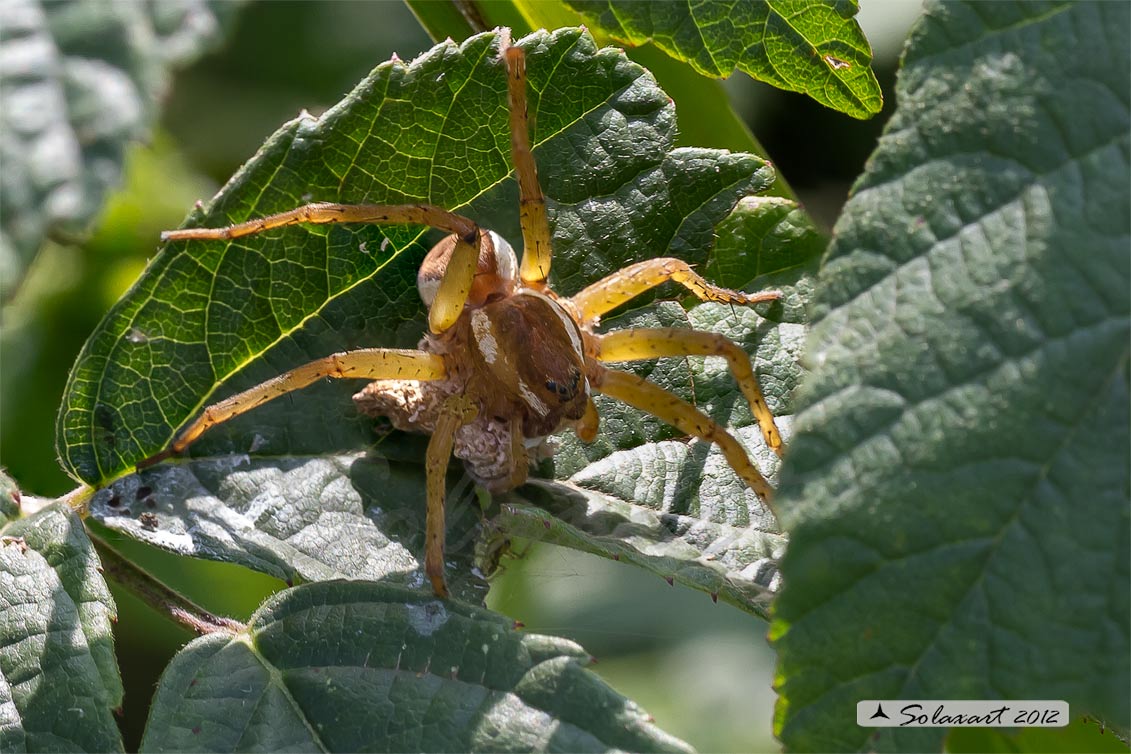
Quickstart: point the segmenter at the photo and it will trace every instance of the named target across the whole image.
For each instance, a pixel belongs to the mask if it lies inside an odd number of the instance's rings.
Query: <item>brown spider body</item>
[[[525,437],[533,438],[553,433],[566,420],[579,420],[584,412],[589,393],[580,328],[566,313],[560,303],[543,293],[521,289],[509,297],[467,311],[450,331],[436,338],[436,352],[454,354],[451,368],[481,412],[493,416],[516,416]]]
[[[398,430],[432,433],[443,402],[455,393],[469,397],[477,416],[455,432],[452,454],[463,460],[470,477],[493,493],[504,492],[527,480],[527,449],[540,446],[547,436],[583,417],[590,397],[582,329],[561,300],[545,286],[542,291],[526,286],[516,279],[517,261],[511,246],[490,230],[482,235],[476,278],[462,315],[443,333],[426,335],[419,344],[420,350],[442,356],[448,376],[440,381],[382,380],[371,382],[353,398],[361,411],[370,415],[387,417]],[[424,302],[430,306],[455,244],[455,236],[448,236],[430,251],[418,275],[418,289]]]
[[[424,569],[437,596],[447,597],[444,564],[445,475],[451,455],[462,459],[471,476],[487,489],[500,493],[526,481],[530,452],[539,450],[547,436],[569,425],[584,442],[597,435],[599,421],[591,393],[602,393],[653,415],[689,435],[716,444],[739,477],[767,503],[773,492],[736,437],[693,405],[638,376],[607,367],[608,363],[667,357],[716,356],[725,358],[759,425],[766,446],[781,455],[783,442],[760,390],[748,355],[725,337],[711,332],[673,328],[640,328],[597,333],[600,317],[668,280],[683,286],[702,300],[743,305],[778,299],[778,291],[749,294],[714,286],[674,257],[647,259],[606,276],[566,299],[550,289],[551,233],[528,134],[524,53],[503,30],[499,34],[500,57],[507,75],[512,158],[519,186],[523,252],[520,263],[509,244],[469,219],[428,203],[395,205],[318,203],[220,228],[186,228],[161,234],[164,241],[211,241],[232,239],[273,228],[310,223],[414,224],[435,227],[449,234],[428,253],[418,273],[418,290],[428,309],[429,332],[415,350],[372,348],[332,354],[205,407],[166,450],[138,465],[147,465],[186,449],[206,430],[283,395],[326,378],[364,379],[370,382],[354,398],[363,412],[388,417],[399,430],[431,433],[426,460],[426,520]]]

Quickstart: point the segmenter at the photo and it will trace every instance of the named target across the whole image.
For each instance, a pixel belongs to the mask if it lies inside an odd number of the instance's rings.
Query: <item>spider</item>
[[[701,300],[746,305],[779,299],[780,292],[745,293],[714,286],[677,258],[655,258],[627,266],[565,299],[554,292],[548,282],[552,256],[550,227],[528,133],[524,50],[510,45],[505,30],[500,36],[500,53],[506,71],[512,160],[519,187],[523,252],[520,263],[508,242],[464,216],[427,204],[392,205],[312,203],[285,212],[220,228],[189,228],[163,232],[162,241],[232,239],[287,225],[338,223],[409,224],[429,226],[449,234],[430,250],[418,271],[417,288],[428,311],[428,330],[416,349],[370,348],[337,353],[314,361],[209,406],[181,432],[169,448],[142,463],[146,466],[183,451],[209,429],[288,393],[329,377],[371,380],[353,399],[361,412],[388,417],[397,429],[431,434],[426,456],[425,572],[437,597],[449,597],[444,571],[446,470],[452,453],[463,460],[470,477],[490,492],[504,492],[526,482],[531,455],[549,434],[569,426],[586,443],[597,437],[599,419],[592,394],[602,393],[655,416],[687,434],[718,445],[731,468],[768,504],[773,491],[734,436],[691,404],[636,375],[608,368],[605,363],[688,355],[723,356],[750,405],[767,445],[780,456],[783,444],[745,352],[724,336],[711,332],[674,328],[633,328],[601,334],[596,330],[603,315],[668,280],[682,285]]]

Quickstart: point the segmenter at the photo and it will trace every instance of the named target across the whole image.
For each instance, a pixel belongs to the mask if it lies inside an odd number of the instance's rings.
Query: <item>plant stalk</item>
[[[246,626],[238,621],[214,615],[194,603],[183,595],[175,591],[125,558],[107,542],[88,529],[88,534],[100,557],[104,575],[118,583],[161,614],[199,635],[221,632],[233,633],[245,630]]]

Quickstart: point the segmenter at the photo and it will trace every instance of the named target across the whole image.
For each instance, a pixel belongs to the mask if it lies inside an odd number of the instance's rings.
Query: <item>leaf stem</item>
[[[453,0],[449,2],[436,2],[432,0],[406,0],[406,4],[433,41],[438,43],[446,37],[461,41],[474,34],[490,28],[484,20],[476,3],[469,0]]]
[[[59,501],[79,514],[83,518],[87,516],[89,500],[96,491],[91,485],[83,484],[70,492],[60,497]]]
[[[194,603],[183,595],[175,591],[125,558],[106,541],[88,529],[87,533],[99,554],[104,574],[128,590],[144,602],[177,623],[200,635],[221,632],[235,633],[245,630],[246,626],[240,622],[214,615]]]

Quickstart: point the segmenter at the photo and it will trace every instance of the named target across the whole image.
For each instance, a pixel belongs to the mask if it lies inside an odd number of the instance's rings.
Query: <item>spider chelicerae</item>
[[[745,293],[714,286],[677,258],[656,258],[633,264],[594,283],[567,299],[556,294],[547,283],[552,259],[551,235],[528,132],[524,51],[511,45],[505,30],[500,33],[500,56],[506,72],[512,159],[519,187],[523,252],[520,263],[508,242],[464,216],[427,204],[386,205],[318,203],[223,228],[189,228],[162,233],[162,241],[232,239],[291,224],[357,223],[425,225],[450,233],[427,253],[417,275],[418,290],[428,309],[428,331],[416,350],[381,348],[351,350],[318,359],[205,408],[167,450],[142,463],[148,465],[184,450],[208,429],[283,395],[329,377],[371,380],[353,399],[361,411],[389,418],[397,429],[431,434],[427,452],[425,571],[437,596],[448,597],[444,568],[446,470],[452,453],[463,460],[470,477],[493,493],[510,490],[527,480],[530,452],[553,432],[571,426],[583,442],[597,436],[599,419],[592,395],[602,393],[655,416],[687,434],[718,445],[731,468],[768,504],[773,491],[733,435],[691,404],[636,375],[608,368],[607,363],[689,355],[722,356],[750,405],[767,445],[780,456],[783,444],[746,353],[721,334],[680,328],[633,328],[598,334],[599,318],[639,295],[669,280],[682,285],[702,300],[743,305],[776,300],[780,292]]]

